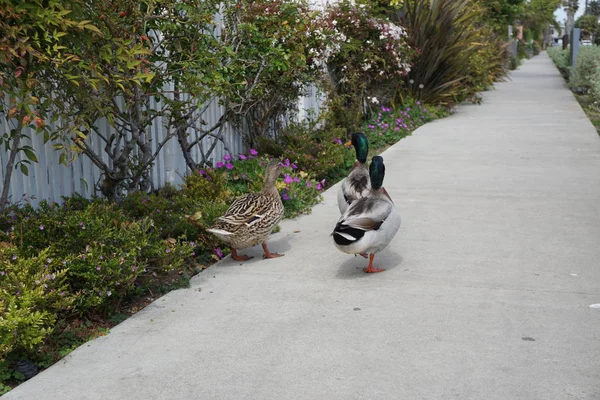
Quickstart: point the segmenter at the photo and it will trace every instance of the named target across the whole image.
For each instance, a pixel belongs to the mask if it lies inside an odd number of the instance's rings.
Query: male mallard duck
[[[266,166],[264,186],[260,192],[246,194],[235,199],[224,215],[218,218],[214,226],[207,230],[231,245],[232,259],[239,261],[245,261],[253,257],[238,255],[237,250],[251,247],[261,243],[264,251],[264,258],[276,258],[284,255],[269,252],[266,241],[274,228],[282,219],[284,212],[284,207],[276,186],[276,181],[282,169],[279,161],[274,159]]]
[[[346,145],[353,144],[356,154],[356,160],[352,169],[349,174],[344,180],[341,185],[337,197],[339,211],[343,214],[351,203],[360,198],[365,196],[369,193],[371,186],[369,176],[369,172],[366,165],[368,152],[368,141],[366,136],[362,133],[353,133],[350,141]]]
[[[383,250],[390,242],[397,232],[401,224],[401,219],[393,202],[387,192],[382,186],[385,173],[385,168],[382,157],[376,156],[371,159],[370,172],[371,189],[368,195],[353,202],[341,217],[333,230],[333,236],[336,247],[343,252],[351,254],[369,253],[369,266],[362,271],[369,273],[380,272],[384,270],[372,267],[375,254]]]

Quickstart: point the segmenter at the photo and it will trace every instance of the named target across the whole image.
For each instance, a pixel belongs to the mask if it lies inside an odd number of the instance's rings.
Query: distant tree
[[[596,17],[600,17],[600,4],[598,1],[594,0],[590,1],[586,9],[586,14],[596,16]]]
[[[584,15],[580,17],[575,21],[575,27],[581,29],[584,36],[589,37],[589,36],[596,37],[598,33],[600,28],[600,24],[598,22],[598,18],[593,15]]]

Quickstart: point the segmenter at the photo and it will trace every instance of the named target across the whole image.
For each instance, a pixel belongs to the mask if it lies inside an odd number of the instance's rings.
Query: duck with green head
[[[353,133],[350,141],[346,145],[353,144],[356,154],[356,160],[352,169],[349,174],[344,180],[341,185],[337,197],[339,211],[343,214],[349,206],[358,199],[365,196],[369,193],[371,186],[369,176],[369,172],[366,165],[369,147],[367,137],[362,133]]]
[[[276,187],[276,181],[283,167],[279,160],[274,159],[266,166],[264,185],[262,191],[255,193],[249,193],[236,198],[223,216],[219,217],[211,228],[206,230],[231,245],[232,258],[237,261],[245,261],[253,257],[238,254],[237,250],[251,247],[261,243],[264,251],[264,258],[277,258],[284,254],[272,253],[268,249],[266,241],[272,231],[282,218],[284,213],[284,207],[279,193]]]
[[[380,272],[385,270],[373,267],[374,255],[387,247],[399,229],[401,222],[400,216],[393,202],[387,192],[382,186],[385,174],[385,167],[382,156],[374,156],[370,166],[370,177],[371,187],[367,195],[353,202],[339,219],[332,234],[335,246],[343,252],[350,254],[369,253],[369,266],[363,270],[368,273]]]

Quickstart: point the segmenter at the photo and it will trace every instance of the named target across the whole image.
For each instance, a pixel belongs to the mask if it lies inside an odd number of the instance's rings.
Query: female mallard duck
[[[376,156],[371,159],[370,172],[371,189],[368,195],[353,202],[339,220],[333,231],[333,236],[336,247],[345,253],[352,254],[369,253],[369,266],[362,271],[369,273],[380,272],[384,270],[372,267],[375,254],[383,250],[390,242],[397,232],[401,224],[401,220],[394,204],[387,192],[382,186],[385,173],[385,168],[382,157]]]
[[[214,226],[207,230],[231,245],[232,259],[239,261],[245,261],[253,257],[238,254],[237,250],[251,247],[261,243],[264,251],[264,258],[276,258],[284,255],[269,252],[266,241],[274,228],[282,219],[284,212],[284,207],[276,186],[276,181],[282,169],[279,161],[274,159],[267,165],[263,189],[259,192],[246,194],[235,199],[224,215],[218,218]]]
[[[344,180],[341,185],[337,196],[340,213],[344,213],[350,204],[358,199],[367,195],[371,188],[369,176],[369,172],[366,165],[368,152],[368,141],[366,136],[362,133],[354,133],[350,141],[345,145],[353,144],[356,154],[356,160],[352,169],[349,174]]]

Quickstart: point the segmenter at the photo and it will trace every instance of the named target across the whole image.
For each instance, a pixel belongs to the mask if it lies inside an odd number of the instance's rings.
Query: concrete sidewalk
[[[79,348],[67,358],[4,396],[7,400],[164,399],[300,399],[481,400],[600,399],[600,309],[589,308],[600,300],[600,139],[545,53],[527,62],[512,75],[512,80],[485,94],[483,105],[462,106],[456,115],[427,125],[383,154],[387,172],[385,185],[401,211],[404,224],[390,247],[374,260],[388,271],[370,276],[361,272],[366,260],[337,252],[329,235],[338,217],[335,186],[325,194],[325,201],[308,216],[282,223],[282,230],[270,240],[270,250],[286,253],[284,258],[262,261],[259,246],[249,253],[259,257],[242,265],[227,259],[197,276],[189,289],[172,292],[113,329],[111,333]]]

